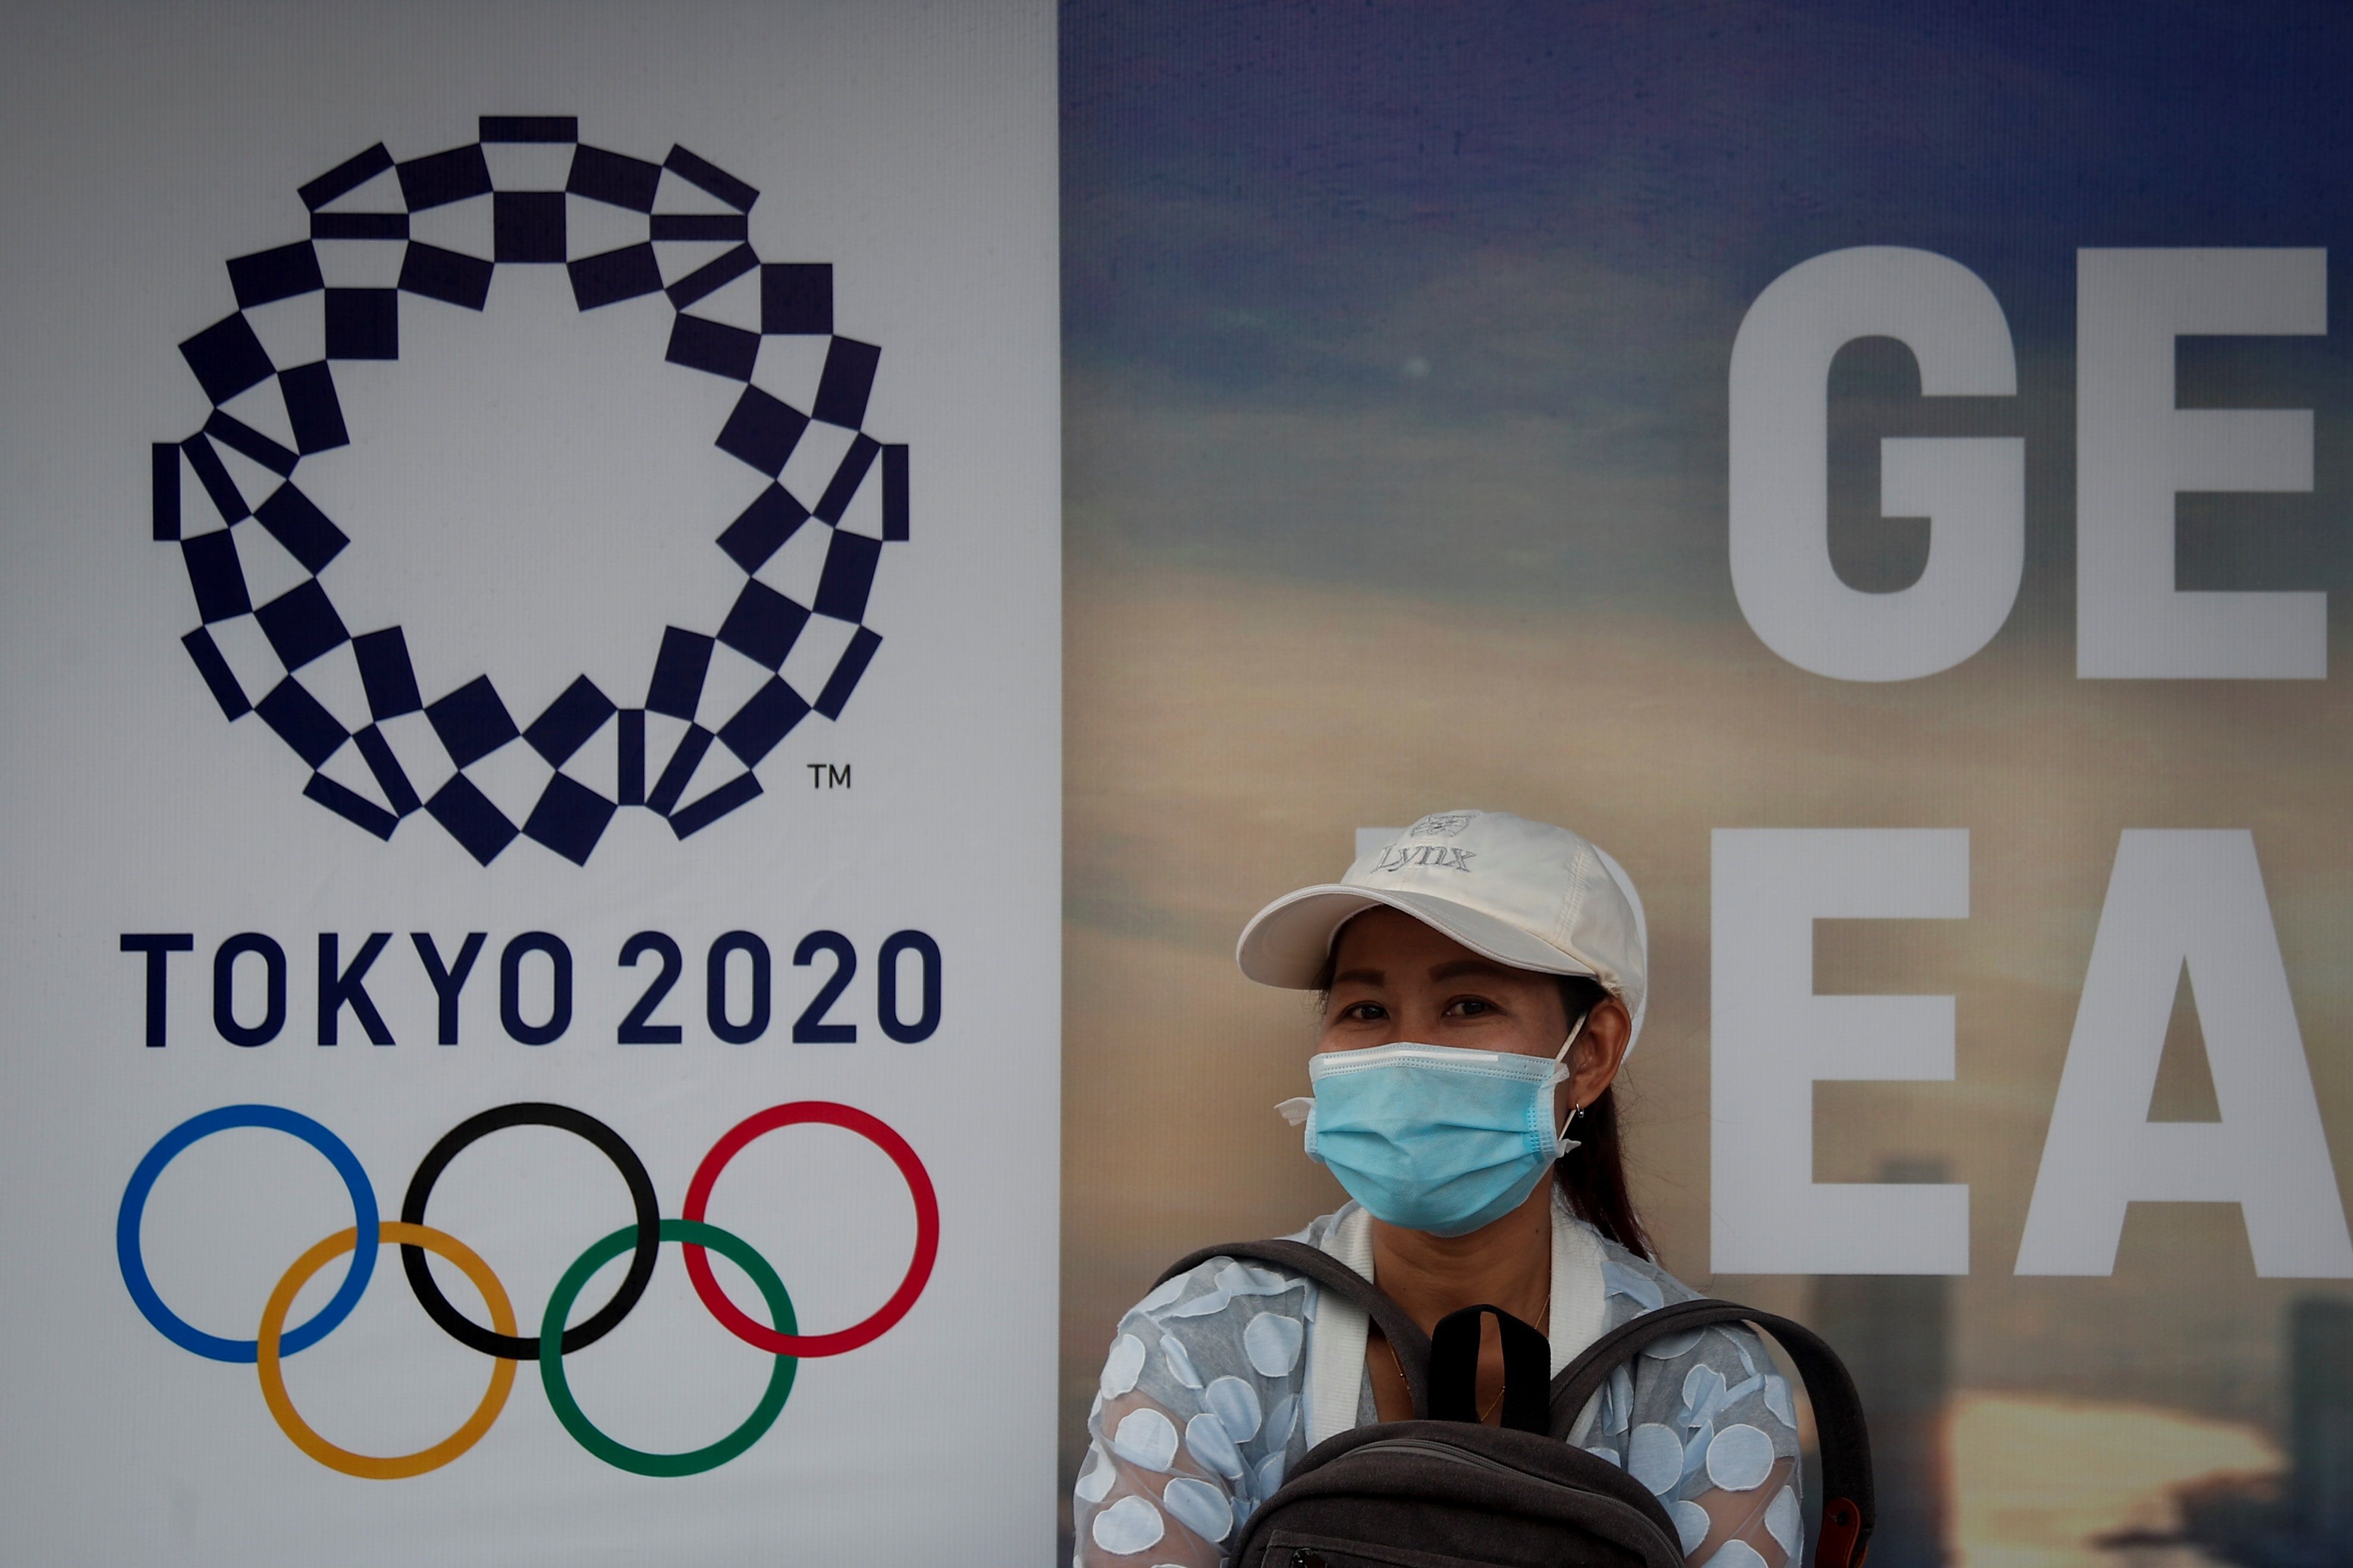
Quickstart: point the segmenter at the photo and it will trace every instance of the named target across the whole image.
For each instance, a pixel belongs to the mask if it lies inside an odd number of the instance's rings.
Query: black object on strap
[[[1340,1259],[1309,1244],[1288,1240],[1271,1239],[1233,1243],[1202,1248],[1185,1257],[1166,1269],[1155,1283],[1164,1283],[1218,1258],[1270,1263],[1288,1272],[1306,1276],[1324,1289],[1361,1308],[1387,1338],[1407,1383],[1416,1417],[1430,1415],[1430,1339],[1394,1300]]]
[[[1549,1408],[1546,1387],[1549,1364],[1549,1344],[1544,1333],[1498,1307],[1484,1303],[1455,1310],[1439,1321],[1432,1332],[1430,1368],[1430,1416],[1433,1419],[1480,1424],[1476,1385],[1482,1316],[1493,1314],[1497,1321],[1505,1372],[1501,1414],[1503,1426],[1548,1436]]]
[[[1814,1560],[1823,1568],[1851,1568],[1862,1563],[1876,1519],[1867,1426],[1852,1378],[1833,1351],[1810,1330],[1782,1317],[1722,1300],[1700,1299],[1669,1305],[1630,1321],[1603,1334],[1552,1381],[1550,1401],[1551,1432],[1565,1438],[1584,1408],[1615,1368],[1660,1338],[1715,1326],[1750,1325],[1767,1331],[1783,1347],[1802,1378],[1815,1416],[1825,1497]]]

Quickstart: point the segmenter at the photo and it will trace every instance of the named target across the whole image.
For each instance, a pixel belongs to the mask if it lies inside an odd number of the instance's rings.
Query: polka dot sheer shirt
[[[1121,1319],[1088,1419],[1090,1443],[1075,1488],[1075,1568],[1220,1568],[1250,1512],[1273,1493],[1309,1447],[1307,1370],[1316,1331],[1318,1289],[1308,1280],[1270,1267],[1219,1258],[1160,1285]],[[1746,1330],[1708,1329],[1660,1340],[1616,1373],[1581,1414],[1569,1440],[1628,1471],[1660,1498],[1694,1568],[1782,1568],[1800,1563],[1802,1532],[1793,1393],[1756,1336]],[[1605,1329],[1694,1293],[1654,1265],[1592,1235],[1603,1280]],[[1356,1206],[1314,1221],[1293,1238],[1321,1247]],[[1357,1370],[1356,1425],[1378,1420],[1369,1377]],[[1581,1225],[1556,1208],[1556,1225]]]

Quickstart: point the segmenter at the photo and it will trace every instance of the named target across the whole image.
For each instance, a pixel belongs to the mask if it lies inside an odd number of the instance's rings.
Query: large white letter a
[[[2113,1271],[2126,1207],[2133,1201],[2237,1202],[2242,1207],[2257,1273],[2264,1277],[2353,1278],[2353,1252],[2251,834],[2245,831],[2126,831],[2121,836],[2016,1268],[2020,1275],[2106,1275]],[[2187,963],[2221,1118],[2213,1122],[2150,1122],[2147,1118],[2177,984]]]

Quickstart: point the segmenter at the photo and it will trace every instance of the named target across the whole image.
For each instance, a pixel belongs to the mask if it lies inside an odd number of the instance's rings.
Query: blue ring
[[[168,1132],[153,1145],[133,1171],[119,1208],[116,1238],[119,1267],[132,1300],[147,1321],[169,1341],[198,1355],[227,1363],[256,1363],[259,1341],[228,1339],[203,1332],[179,1317],[164,1303],[148,1277],[141,1249],[140,1230],[145,1204],[161,1172],[181,1151],[214,1132],[251,1126],[284,1131],[311,1145],[334,1166],[351,1195],[361,1246],[355,1247],[343,1282],[331,1300],[308,1321],[282,1335],[281,1354],[291,1354],[309,1347],[332,1330],[353,1310],[367,1287],[379,1248],[365,1239],[374,1237],[380,1220],[372,1184],[351,1148],[321,1123],[282,1107],[250,1104],[225,1106],[193,1117]]]

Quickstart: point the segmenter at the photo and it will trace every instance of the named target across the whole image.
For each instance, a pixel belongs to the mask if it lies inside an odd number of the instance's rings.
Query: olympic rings
[[[750,1448],[776,1421],[794,1387],[799,1359],[839,1354],[871,1342],[904,1317],[927,1283],[939,1250],[938,1198],[923,1163],[900,1133],[865,1111],[830,1101],[802,1101],[767,1108],[733,1127],[697,1164],[681,1218],[659,1219],[650,1178],[638,1156],[610,1127],[570,1107],[522,1101],[474,1114],[436,1142],[411,1178],[399,1220],[381,1220],[374,1188],[350,1147],[317,1121],[285,1108],[255,1104],[224,1106],[186,1120],[161,1137],[134,1167],[117,1214],[117,1261],[135,1306],[171,1342],[209,1359],[256,1363],[266,1404],[291,1441],[320,1464],[362,1479],[406,1479],[445,1466],[478,1443],[503,1410],[520,1361],[537,1360],[552,1408],[580,1446],[613,1467],[657,1478],[694,1474],[723,1465]],[[333,1165],[351,1196],[355,1223],[304,1251],[271,1291],[254,1340],[230,1340],[195,1329],[163,1302],[145,1270],[140,1232],[146,1203],[162,1171],[186,1147],[215,1132],[243,1126],[284,1131],[313,1146]],[[839,1126],[874,1142],[898,1166],[917,1206],[915,1253],[900,1284],[881,1308],[848,1330],[802,1336],[790,1296],[774,1268],[743,1239],[703,1220],[717,1176],[745,1144],[766,1131],[807,1121]],[[282,1359],[315,1343],[349,1316],[372,1279],[378,1247],[401,1246],[405,1273],[420,1304],[447,1333],[495,1360],[489,1388],[472,1415],[446,1439],[412,1454],[377,1458],[343,1449],[318,1435],[294,1408],[283,1382]],[[628,1447],[602,1433],[573,1399],[562,1358],[605,1336],[641,1300],[664,1240],[681,1245],[698,1295],[733,1333],[776,1358],[767,1386],[751,1415],[720,1441],[681,1454],[659,1454]],[[461,1241],[422,1222],[434,1184],[458,1153],[488,1132],[516,1125],[547,1125],[586,1138],[623,1173],[638,1218],[594,1243],[563,1275],[542,1314],[537,1335],[520,1336],[514,1309],[491,1266]],[[424,1260],[429,1251],[455,1262],[480,1292],[493,1326],[486,1331],[448,1302]],[[765,1300],[773,1327],[751,1320],[721,1291],[706,1254],[713,1247],[746,1271]],[[344,1251],[353,1259],[334,1296],[309,1321],[289,1331],[284,1321],[305,1283]],[[599,1268],[626,1250],[633,1257],[615,1296],[583,1323],[565,1327],[578,1295]]]
[[[688,1221],[702,1221],[712,1188],[724,1167],[743,1147],[765,1132],[806,1121],[839,1126],[872,1141],[894,1162],[907,1184],[916,1209],[917,1233],[913,1257],[901,1283],[880,1309],[847,1329],[813,1336],[763,1327],[736,1307],[719,1286],[702,1247],[689,1242],[682,1250],[689,1275],[706,1309],[741,1340],[775,1354],[816,1358],[843,1353],[869,1343],[901,1321],[923,1291],[936,1259],[940,1227],[938,1201],[925,1169],[911,1146],[888,1124],[853,1107],[823,1101],[803,1101],[769,1108],[744,1120],[720,1139],[701,1163],[691,1180],[682,1211]]]
[[[593,1144],[618,1168],[628,1187],[637,1215],[632,1232],[638,1239],[629,1268],[611,1300],[590,1319],[562,1331],[561,1352],[568,1354],[604,1338],[632,1310],[650,1282],[658,1257],[659,1207],[650,1175],[634,1151],[608,1125],[570,1107],[521,1101],[484,1111],[459,1124],[432,1147],[413,1175],[401,1206],[403,1222],[421,1227],[433,1185],[455,1156],[487,1133],[518,1125],[543,1125],[570,1131]],[[406,1246],[401,1259],[414,1293],[438,1326],[469,1347],[487,1354],[516,1360],[538,1360],[541,1354],[540,1339],[483,1330],[459,1311],[441,1291],[419,1247]]]
[[[140,1231],[145,1203],[163,1169],[186,1147],[215,1132],[245,1126],[287,1131],[314,1147],[334,1166],[352,1197],[356,1232],[375,1232],[379,1221],[374,1191],[355,1155],[343,1141],[313,1120],[280,1107],[249,1104],[225,1106],[187,1120],[162,1137],[135,1167],[119,1208],[116,1237],[119,1267],[135,1304],[154,1328],[173,1342],[203,1357],[231,1363],[254,1363],[259,1359],[259,1341],[227,1339],[200,1331],[171,1311],[154,1289],[144,1267]],[[375,1260],[373,1248],[355,1248],[353,1261],[338,1290],[312,1319],[283,1336],[280,1353],[290,1354],[309,1347],[340,1324],[356,1305],[370,1280]]]
[[[560,1329],[578,1292],[600,1266],[642,1240],[636,1226],[623,1227],[595,1243],[566,1272],[550,1295],[539,1337],[541,1373],[550,1405],[567,1431],[588,1451],[616,1468],[650,1477],[675,1477],[695,1474],[722,1466],[751,1447],[778,1417],[793,1387],[798,1363],[792,1356],[776,1354],[768,1385],[751,1415],[728,1436],[703,1447],[677,1454],[654,1453],[624,1446],[599,1430],[580,1409],[568,1386],[560,1346],[567,1337]],[[658,1240],[715,1247],[744,1269],[762,1293],[778,1327],[789,1332],[797,1326],[790,1296],[768,1262],[742,1239],[714,1226],[689,1219],[660,1220]]]
[[[284,1386],[279,1342],[284,1319],[302,1284],[335,1256],[355,1248],[357,1232],[348,1229],[332,1235],[302,1255],[281,1279],[264,1309],[259,1338],[258,1368],[264,1399],[281,1429],[301,1450],[326,1467],[365,1479],[399,1479],[423,1474],[446,1465],[467,1451],[486,1434],[502,1410],[515,1377],[514,1361],[496,1360],[487,1392],[472,1415],[448,1438],[409,1455],[380,1458],[359,1454],[328,1442],[301,1418]],[[511,1334],[516,1325],[512,1306],[501,1282],[480,1256],[448,1234],[417,1224],[386,1221],[379,1226],[378,1245],[394,1243],[436,1252],[456,1263],[481,1292],[493,1321],[502,1332]]]

